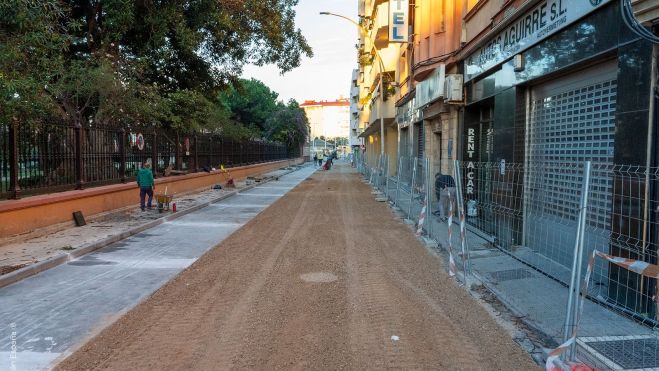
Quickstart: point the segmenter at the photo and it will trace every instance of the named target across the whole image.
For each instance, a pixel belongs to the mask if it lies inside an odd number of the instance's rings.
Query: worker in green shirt
[[[137,183],[140,190],[140,207],[142,211],[145,211],[145,198],[148,194],[148,201],[147,206],[150,210],[152,207],[152,203],[154,184],[154,180],[150,162],[144,162],[143,167],[138,170],[137,179]]]

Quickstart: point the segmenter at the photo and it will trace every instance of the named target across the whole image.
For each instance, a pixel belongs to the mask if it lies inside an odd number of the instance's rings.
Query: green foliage
[[[244,79],[237,82],[220,95],[219,99],[222,105],[232,112],[232,120],[242,123],[256,133],[260,133],[266,130],[266,122],[268,118],[277,108],[277,100],[278,94],[272,91],[264,84],[260,81],[255,79],[245,80]]]
[[[308,131],[309,122],[303,109],[301,109],[295,100],[290,100],[287,105],[279,104],[277,109],[270,117],[267,121],[268,132],[267,137],[271,140],[287,143],[290,149],[299,146],[306,138]]]
[[[54,76],[63,71],[62,56],[71,38],[66,32],[76,26],[73,22],[61,22],[60,18],[65,14],[66,9],[56,0],[0,0],[0,121],[28,122],[42,119],[49,116],[54,106],[50,98],[44,91],[43,86]]]
[[[262,105],[249,110],[234,87],[245,64],[276,64],[283,73],[298,66],[303,55],[312,56],[311,49],[294,22],[296,0],[244,0],[240,1],[186,0],[153,1],[146,0],[0,0],[0,120],[26,123],[42,120],[64,120],[77,125],[113,123],[168,126],[176,129],[215,132],[241,138],[267,133],[266,120],[276,108],[276,95],[261,83],[254,82],[246,88],[255,90],[246,96],[265,94],[258,100]],[[218,100],[218,94],[227,89],[230,100]]]
[[[277,100],[278,94],[272,91],[259,80],[251,79],[249,80],[239,80],[236,85],[219,95],[219,102],[231,112],[232,120],[243,123],[250,131],[253,137],[260,137],[275,141],[285,142],[292,148],[300,144],[306,136],[309,123],[305,113],[293,99],[286,104]]]

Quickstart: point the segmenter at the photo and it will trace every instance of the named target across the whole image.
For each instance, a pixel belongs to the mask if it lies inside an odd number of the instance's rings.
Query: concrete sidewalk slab
[[[76,260],[71,261],[0,289],[0,317],[2,324],[0,335],[0,370],[11,370],[14,362],[17,370],[47,369],[53,360],[72,349],[150,295],[161,286],[280,197],[232,197],[174,220],[167,221],[151,229],[110,245]],[[291,189],[316,171],[309,166],[279,178]],[[258,184],[245,194],[259,194],[270,191]],[[15,333],[15,360],[12,356],[12,333]],[[240,201],[250,200],[248,205],[241,207]]]
[[[44,237],[26,241],[23,245],[33,247],[33,243],[59,246],[73,241],[82,240],[82,244],[76,244],[70,252],[56,251],[57,255],[51,256],[41,261],[31,264],[7,274],[0,275],[0,288],[11,284],[43,271],[47,270],[71,260],[85,255],[115,242],[119,241],[168,221],[174,220],[188,214],[240,193],[269,183],[265,182],[258,184],[253,184],[228,191],[226,190],[206,192],[194,195],[188,194],[177,200],[179,211],[173,214],[141,213],[134,210],[140,218],[127,224],[121,222],[116,225],[112,225],[110,229],[104,230],[97,236],[75,237],[89,233],[89,229],[97,226],[93,221],[87,226],[80,228],[74,228],[58,232],[54,238]],[[295,170],[287,169],[281,169],[264,174],[264,179],[275,180]],[[19,244],[15,249],[20,249],[21,245]],[[112,213],[106,216],[112,218]],[[101,218],[101,224],[105,224]],[[53,251],[47,251],[48,255]],[[130,220],[131,216],[125,218]],[[87,227],[87,232],[83,231]]]

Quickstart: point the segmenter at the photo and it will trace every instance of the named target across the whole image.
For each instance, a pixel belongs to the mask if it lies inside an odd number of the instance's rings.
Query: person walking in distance
[[[453,205],[453,209],[455,210],[455,199],[456,193],[455,182],[452,176],[439,173],[437,173],[435,177],[435,192],[439,202],[439,210],[432,213],[435,215],[439,215],[442,221],[447,220],[450,205]]]
[[[318,158],[317,153],[314,153],[313,159],[314,167],[316,167],[318,162]]]
[[[322,151],[318,156],[318,166],[322,166],[324,158],[324,154]]]
[[[142,168],[138,169],[137,179],[137,183],[140,190],[140,207],[142,211],[145,211],[145,199],[148,194],[148,202],[146,206],[150,209],[152,208],[152,202],[154,185],[154,181],[153,174],[151,170],[151,163],[145,161]]]

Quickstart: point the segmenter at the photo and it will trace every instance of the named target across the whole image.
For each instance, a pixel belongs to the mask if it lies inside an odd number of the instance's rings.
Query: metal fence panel
[[[284,144],[262,141],[235,142],[216,135],[206,134],[183,133],[155,127],[132,127],[96,126],[89,125],[78,128],[59,123],[36,123],[28,125],[15,125],[0,123],[0,198],[15,198],[22,194],[33,194],[123,182],[135,177],[138,170],[146,160],[152,162],[154,175],[161,176],[173,170],[178,174],[213,168],[228,167],[279,160],[299,156],[299,149],[288,150]]]

